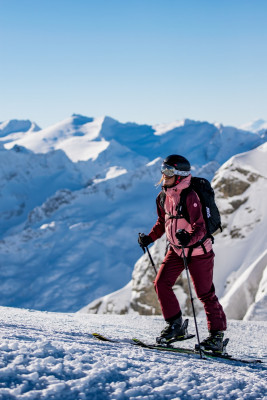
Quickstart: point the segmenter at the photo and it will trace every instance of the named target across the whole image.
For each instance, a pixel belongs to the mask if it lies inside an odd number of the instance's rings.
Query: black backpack
[[[176,216],[170,216],[170,218],[185,218],[190,224],[190,220],[186,205],[186,198],[188,194],[193,189],[197,194],[200,200],[202,207],[202,211],[206,226],[207,232],[207,236],[212,238],[212,234],[219,229],[222,231],[221,220],[220,214],[215,201],[215,196],[214,191],[210,183],[207,179],[198,177],[192,177],[191,180],[190,186],[182,191],[181,194],[180,202],[176,208],[177,214]],[[162,208],[164,208],[166,194],[163,190],[159,196],[159,201]]]

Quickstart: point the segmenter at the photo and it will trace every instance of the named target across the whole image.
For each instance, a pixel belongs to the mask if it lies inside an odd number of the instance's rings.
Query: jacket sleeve
[[[195,191],[192,190],[188,195],[186,199],[187,210],[189,215],[190,220],[190,224],[192,228],[191,235],[191,239],[187,246],[189,246],[194,244],[203,238],[207,232],[205,223],[202,211],[202,206],[199,198]]]
[[[153,242],[161,237],[165,232],[165,212],[163,208],[161,207],[160,202],[160,195],[158,195],[156,201],[158,218],[155,224],[151,230],[149,234],[149,235],[153,241]]]

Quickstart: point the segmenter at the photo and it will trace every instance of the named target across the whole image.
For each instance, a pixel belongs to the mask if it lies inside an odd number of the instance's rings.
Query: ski
[[[185,348],[179,347],[168,346],[157,344],[149,344],[145,343],[138,339],[134,338],[132,339],[135,345],[145,348],[149,349],[156,350],[171,352],[181,353],[193,355],[199,354],[199,353],[192,349]]]
[[[92,335],[94,338],[99,340],[99,341],[115,343],[120,344],[130,345],[128,344],[135,345],[137,344],[132,340],[134,339],[126,339],[128,338],[122,339],[116,339],[107,337],[102,335],[98,333],[92,333]]]
[[[192,349],[188,348],[168,346],[156,344],[149,344],[142,341],[136,338],[122,340],[109,338],[97,333],[92,333],[93,337],[101,341],[114,343],[121,344],[128,344],[138,346],[146,349],[155,350],[166,352],[185,354],[196,356],[199,355],[199,351]],[[227,354],[218,354],[207,351],[201,349],[202,357],[204,359],[216,359],[220,360],[220,359],[247,364],[261,364],[262,360],[254,359],[237,358]]]
[[[92,333],[93,337],[101,341],[105,341],[110,342],[118,343],[121,341],[113,339],[109,338],[106,337],[100,334],[96,333]]]
[[[134,338],[133,341],[134,341],[136,345],[146,348],[155,350],[171,352],[177,353],[181,353],[199,355],[199,351],[197,350],[192,349],[161,345],[155,344],[148,344]],[[229,354],[212,353],[212,352],[201,349],[202,356],[209,358],[216,359],[223,359],[242,363],[249,364],[255,364],[262,363],[262,361],[257,359],[253,359],[237,358]]]

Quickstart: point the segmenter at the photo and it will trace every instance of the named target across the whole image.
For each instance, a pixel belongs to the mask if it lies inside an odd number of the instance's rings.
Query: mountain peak
[[[87,123],[90,123],[94,121],[94,118],[81,115],[82,114],[72,114],[72,116],[73,122],[72,122],[74,126],[78,126],[83,125]]]
[[[41,129],[36,123],[29,120],[22,120],[12,119],[14,120],[9,120],[2,122],[0,122],[0,137],[4,137],[12,133],[25,132],[31,131],[34,132],[40,131]]]
[[[258,119],[244,124],[239,127],[241,129],[256,133],[264,129],[267,129],[267,121],[266,121],[262,119]]]

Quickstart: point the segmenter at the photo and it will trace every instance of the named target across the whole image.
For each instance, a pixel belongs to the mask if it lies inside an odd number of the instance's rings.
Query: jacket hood
[[[192,175],[190,173],[190,175],[181,180],[178,184],[172,187],[166,188],[168,187],[163,187],[163,189],[168,197],[172,197],[174,194],[181,193],[182,190],[190,186],[191,180]]]

